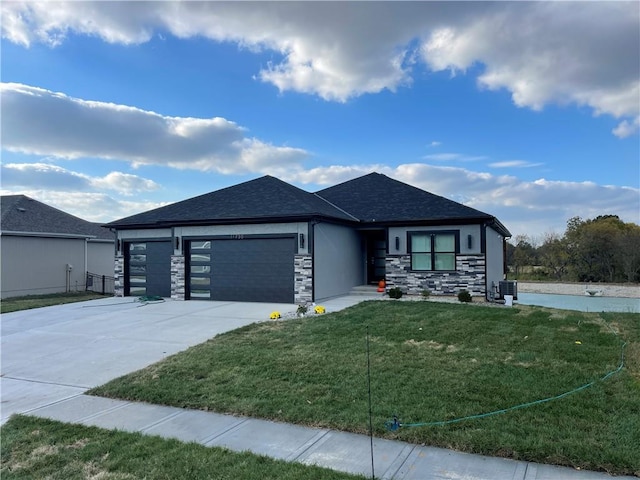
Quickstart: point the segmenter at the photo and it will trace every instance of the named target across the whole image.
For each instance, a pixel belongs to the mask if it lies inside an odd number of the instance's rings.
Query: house
[[[98,276],[107,276],[112,277],[115,254],[115,237],[113,233],[97,224],[86,221],[23,195],[9,195],[0,197],[1,220],[0,227],[1,281],[0,286],[1,298],[28,295],[56,293],[72,291],[85,291],[87,284],[88,272]]]
[[[398,286],[408,294],[418,294],[427,289],[436,295],[453,295],[465,288],[475,295],[492,299],[505,272],[504,251],[509,231],[493,216],[376,173],[372,173],[314,193],[307,192],[269,175],[109,223],[107,227],[117,230],[116,295],[155,295],[177,299],[301,303],[321,300],[349,293],[354,287],[386,280],[387,288]]]

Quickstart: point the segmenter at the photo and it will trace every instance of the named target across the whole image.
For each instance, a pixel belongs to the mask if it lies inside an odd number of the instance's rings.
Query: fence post
[[[105,293],[105,286],[106,280],[105,275],[102,275],[102,295],[106,294]]]

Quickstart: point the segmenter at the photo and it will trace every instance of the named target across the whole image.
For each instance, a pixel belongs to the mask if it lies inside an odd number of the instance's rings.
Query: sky
[[[640,2],[127,2],[22,2],[6,0],[1,3],[1,194],[24,194],[89,221],[107,222],[269,174],[311,192],[375,171],[495,216],[516,236],[526,235],[539,244],[547,235],[564,233],[568,219],[578,216],[585,220],[612,213],[626,222],[640,223]]]

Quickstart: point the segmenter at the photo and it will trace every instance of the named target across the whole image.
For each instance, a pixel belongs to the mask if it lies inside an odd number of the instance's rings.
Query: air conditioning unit
[[[499,281],[499,288],[498,295],[500,299],[504,299],[506,295],[511,295],[515,301],[517,298],[517,281]]]

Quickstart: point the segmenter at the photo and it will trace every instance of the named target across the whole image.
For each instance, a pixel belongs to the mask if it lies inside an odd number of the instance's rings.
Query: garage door
[[[280,238],[215,239],[190,242],[189,269],[189,298],[235,301],[294,303],[294,265],[295,243],[294,238]]]
[[[151,242],[133,242],[128,244],[128,270],[127,295],[138,296],[145,295],[167,297],[171,297],[171,257],[173,250],[171,241],[155,241]]]

